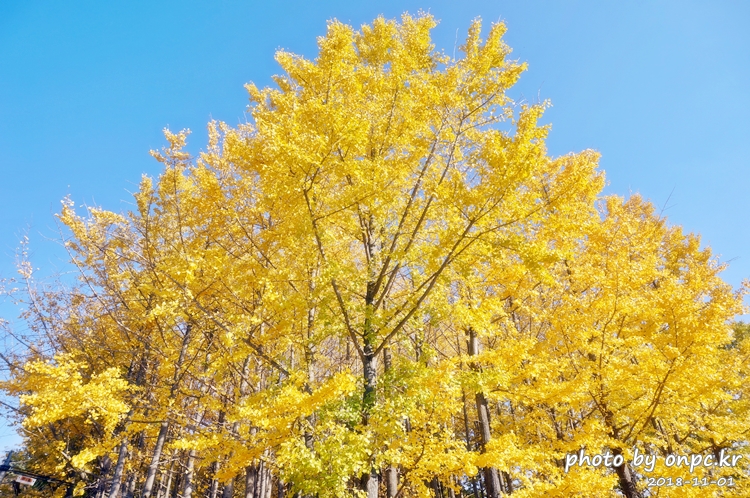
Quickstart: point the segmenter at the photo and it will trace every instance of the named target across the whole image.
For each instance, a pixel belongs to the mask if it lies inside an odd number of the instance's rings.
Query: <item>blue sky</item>
[[[478,15],[488,24],[503,19],[509,28],[505,40],[513,49],[513,57],[529,63],[529,69],[511,93],[515,99],[552,100],[544,121],[554,124],[548,143],[552,155],[591,148],[600,151],[608,182],[606,192],[628,195],[637,191],[657,204],[671,222],[703,235],[703,242],[730,265],[723,277],[735,287],[750,276],[750,234],[746,217],[750,210],[750,35],[750,2],[741,1],[498,1],[490,2],[402,1],[398,2],[318,1],[88,1],[1,0],[0,9],[0,277],[13,277],[16,246],[24,233],[28,233],[33,261],[42,276],[70,270],[55,241],[55,215],[64,196],[70,195],[77,205],[96,205],[115,211],[127,210],[142,173],[157,176],[161,167],[147,152],[163,146],[162,128],[193,130],[190,151],[199,152],[206,142],[205,123],[213,118],[233,124],[244,121],[248,101],[243,85],[250,81],[265,87],[279,70],[272,56],[280,48],[314,58],[317,40],[331,17],[358,26],[381,14],[396,18],[403,12],[429,11],[441,22],[434,32],[435,45],[450,54],[464,39],[469,22]],[[0,448],[14,443],[9,429],[0,429]],[[13,309],[0,304],[0,317],[13,318]]]

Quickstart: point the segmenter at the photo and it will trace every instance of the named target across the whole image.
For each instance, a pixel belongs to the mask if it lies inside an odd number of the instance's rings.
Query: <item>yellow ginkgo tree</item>
[[[458,58],[435,49],[429,35],[437,21],[424,13],[395,20],[378,19],[358,29],[332,20],[313,60],[280,50],[275,56],[283,71],[271,89],[248,85],[251,121],[237,126],[209,123],[209,145],[197,158],[185,152],[187,132],[165,132],[169,146],[152,154],[165,168],[159,179],[143,178],[131,213],[119,214],[96,208],[82,216],[67,199],[59,216],[79,283],[37,292],[27,263],[20,269],[27,282],[26,317],[36,336],[26,354],[4,358],[12,367],[4,392],[18,396],[30,467],[63,478],[75,475],[90,496],[155,498],[205,496],[209,498],[329,497],[486,496],[644,496],[645,475],[627,464],[615,468],[565,467],[566,455],[581,450],[616,454],[720,451],[745,445],[747,344],[731,334],[730,321],[741,310],[740,297],[717,277],[721,268],[697,239],[667,225],[643,199],[600,198],[604,179],[593,150],[550,158],[544,143],[550,128],[539,124],[547,103],[516,103],[507,94],[526,66],[511,59],[500,22],[482,34],[481,22],[473,21]],[[740,480],[744,467],[721,473]]]

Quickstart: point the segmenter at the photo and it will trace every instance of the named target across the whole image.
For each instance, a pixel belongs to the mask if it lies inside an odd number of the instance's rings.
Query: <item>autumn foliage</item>
[[[510,59],[501,24],[494,24],[482,40],[480,21],[473,22],[458,59],[435,50],[429,35],[436,22],[430,15],[405,16],[398,22],[380,18],[358,30],[333,20],[314,60],[281,51],[275,56],[283,71],[274,88],[248,87],[252,120],[236,127],[212,121],[206,151],[194,158],[184,151],[187,132],[165,132],[168,146],[152,155],[165,166],[159,179],[143,178],[132,211],[122,214],[92,208],[80,215],[67,198],[59,215],[78,284],[48,288],[36,286],[28,265],[23,265],[25,317],[34,339],[23,352],[4,358],[12,372],[1,388],[18,399],[27,467],[79,483],[78,490],[94,497],[362,497],[645,496],[648,475],[673,475],[675,469],[659,468],[648,474],[626,463],[617,468],[577,466],[565,472],[565,455],[582,450],[631,457],[633,450],[655,455],[744,451],[748,440],[747,342],[730,325],[742,311],[741,296],[717,276],[723,268],[697,238],[669,225],[645,199],[601,196],[604,179],[593,150],[550,158],[544,146],[549,128],[538,124],[546,104],[516,104],[507,94],[526,66]],[[734,487],[658,487],[658,496],[748,496],[746,459],[734,468],[697,468],[690,477],[734,477]]]

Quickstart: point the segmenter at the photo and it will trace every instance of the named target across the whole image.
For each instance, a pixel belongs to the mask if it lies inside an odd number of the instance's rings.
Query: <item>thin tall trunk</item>
[[[247,379],[249,375],[250,363],[250,356],[247,356],[243,363],[242,372],[239,387],[239,393],[240,399],[246,395],[248,388]],[[231,478],[224,486],[222,493],[222,498],[233,498],[234,494],[234,478]],[[256,495],[254,490],[255,482],[253,482],[251,486],[248,486],[248,482],[247,469],[246,468],[245,498],[255,498]],[[232,424],[231,433],[233,434],[237,434],[239,429],[240,423],[237,421]],[[220,412],[220,422],[223,423],[224,417],[224,412]]]
[[[191,498],[194,488],[193,481],[195,460],[197,451],[195,449],[191,449],[188,454],[188,455],[184,477],[182,492],[182,498]]]
[[[431,486],[434,492],[435,496],[435,498],[444,498],[442,487],[437,477],[434,477],[431,482]]]
[[[166,498],[179,498],[182,480],[182,474],[175,469],[175,471],[169,473],[173,478],[174,484],[172,488],[171,494],[167,495]],[[174,461],[179,465],[179,457],[175,457]]]
[[[307,366],[307,383],[305,387],[306,392],[312,394],[312,387],[316,382],[314,366],[315,358],[314,349],[311,347],[306,347],[305,354],[305,359]],[[312,431],[316,422],[316,413],[312,413],[305,418],[307,425],[305,428],[303,436],[306,448],[312,452],[314,451],[314,436]],[[313,318],[311,311],[308,314],[308,339],[311,339]]]
[[[270,498],[273,487],[272,477],[270,471],[262,460],[258,463],[246,467],[246,476],[245,480],[246,492],[245,498]],[[282,493],[283,484],[279,481],[279,489],[278,493]],[[285,496],[284,493],[279,496]]]
[[[234,494],[234,478],[232,478],[226,482],[222,491],[222,498],[233,498]]]
[[[109,493],[109,498],[118,498],[120,493],[121,483],[124,466],[128,451],[127,448],[127,437],[124,437],[120,445],[118,457]]]
[[[478,417],[481,440],[481,451],[484,452],[491,438],[490,414],[486,398],[482,392],[477,392],[475,398]],[[502,492],[500,482],[498,471],[493,467],[487,467],[483,469],[487,498],[498,498]],[[469,328],[469,337],[468,352],[470,356],[478,355],[478,340],[474,330]]]
[[[151,496],[156,475],[159,465],[163,448],[169,429],[169,422],[165,419],[161,424],[152,456],[151,462],[148,468],[145,482],[143,487],[142,496],[144,498],[149,498]]]
[[[256,492],[255,494],[258,477],[259,479],[257,465],[250,465],[245,468],[245,498],[255,498]]]
[[[264,465],[262,460],[256,463],[246,466],[245,471],[245,498],[262,498],[266,491],[264,487],[267,480],[264,479]],[[267,483],[270,489],[270,482]]]
[[[118,457],[114,473],[108,494],[108,498],[119,498],[122,486],[122,478],[124,470],[124,465],[128,455],[128,437],[124,434],[118,453]],[[127,376],[129,379],[134,376],[133,380],[137,386],[143,386],[147,362],[144,355],[138,362],[138,369],[134,372],[135,365],[131,362],[131,366]],[[117,433],[125,431],[133,414],[134,410],[131,408],[123,424],[118,427]]]
[[[256,492],[256,498],[265,498],[266,494],[270,491],[270,481],[269,476],[262,461],[258,464],[258,476]]]
[[[107,476],[111,468],[112,464],[111,460],[109,456],[105,456],[102,460],[100,465],[100,469],[96,493],[95,496],[98,498],[103,498],[106,490],[108,481]]]
[[[387,494],[388,498],[393,498],[397,495],[398,491],[398,470],[395,466],[391,465],[386,470],[386,480]]]
[[[398,492],[398,468],[393,465],[389,465],[386,470],[386,482],[387,498],[394,498]],[[390,371],[392,367],[392,355],[389,347],[385,347],[383,351],[384,372]]]
[[[217,498],[219,481],[213,476],[209,489],[208,498]],[[219,469],[219,465],[218,461],[212,462],[211,471],[212,475],[215,476]]]
[[[369,420],[369,413],[375,402],[377,375],[377,361],[372,344],[366,337],[365,343],[363,362],[363,372],[365,381],[363,399],[363,424],[368,426]],[[373,465],[370,470],[362,476],[362,490],[366,492],[366,498],[378,498],[379,477],[377,472]]]
[[[273,490],[273,484],[270,472],[266,467],[262,459],[245,467],[245,491],[244,498],[270,498]],[[240,385],[240,394],[245,395],[249,387],[245,380],[249,374],[249,367],[250,357],[248,357],[243,366],[243,379]],[[286,492],[283,485],[279,480],[279,485],[277,490],[278,496],[284,497]],[[312,441],[312,435],[306,432],[305,437],[306,446],[311,449]],[[255,434],[256,428],[251,427],[251,433]],[[269,456],[266,450],[264,457]],[[238,426],[233,429],[236,433]]]
[[[168,492],[166,492],[167,485],[166,484],[169,477],[169,472],[161,472],[159,476],[158,483],[155,494],[155,498],[167,498]]]
[[[173,476],[173,469],[175,461],[174,459],[170,458],[169,465],[166,474],[166,480],[167,480],[162,497],[165,498],[170,498],[170,494],[172,486]],[[162,474],[162,479],[163,479],[165,474]]]
[[[217,460],[212,463],[211,468],[211,472],[212,478],[208,494],[209,498],[217,498],[218,492],[219,482],[216,476],[220,468],[220,464],[218,460]],[[219,410],[217,422],[217,428],[220,432],[223,428],[225,417],[225,413],[223,410]]]
[[[504,490],[507,494],[511,494],[513,491],[513,486],[512,479],[509,473],[502,471],[501,473],[501,477],[503,481],[504,489]]]
[[[260,462],[246,467],[245,483],[246,491],[245,498],[264,498],[272,493],[272,481],[270,473],[261,460]],[[283,493],[280,489],[278,492]],[[285,492],[282,496],[285,496]]]
[[[167,461],[168,465],[166,472],[162,470],[159,474],[159,482],[156,488],[155,494],[156,498],[169,498],[170,494],[172,474],[174,464],[174,460],[171,454]]]
[[[365,316],[363,326],[363,344],[362,353],[364,384],[362,421],[365,426],[369,423],[370,410],[374,407],[376,400],[377,370],[377,361],[375,345],[376,336],[372,321],[375,308],[375,295],[378,290],[377,273],[371,265],[376,259],[377,248],[373,232],[374,225],[372,215],[370,215],[369,221],[363,224],[362,240],[368,255],[368,270],[370,274],[366,286],[365,303]],[[366,498],[378,498],[379,476],[372,455],[369,470],[361,478],[362,490],[366,492]]]
[[[125,498],[133,498],[135,492],[136,484],[136,473],[137,472],[133,471],[128,474],[125,496]]]
[[[157,440],[144,484],[142,494],[142,498],[150,498],[152,493],[155,478],[158,468],[164,443],[166,439],[169,429],[169,414],[167,414],[165,419],[161,424]],[[170,389],[170,398],[174,398],[180,379],[180,371],[185,360],[192,330],[192,325],[188,324],[182,339],[182,344],[178,360],[175,366],[175,370],[171,388]]]
[[[262,461],[260,464],[261,486],[258,493],[260,498],[270,498],[272,490],[272,477],[270,471]]]
[[[469,421],[467,406],[466,396],[465,392],[462,393],[463,409],[463,414],[465,433],[465,437],[466,447],[467,451],[472,451],[472,446],[471,441]],[[477,477],[471,477],[470,480],[475,498],[481,498],[480,492],[478,488]]]
[[[366,493],[367,498],[378,498],[379,481],[379,477],[375,468],[372,468],[369,474],[365,474],[362,478],[362,485],[363,489]]]

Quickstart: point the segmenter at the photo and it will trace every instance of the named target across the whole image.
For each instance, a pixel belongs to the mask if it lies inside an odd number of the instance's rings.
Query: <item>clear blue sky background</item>
[[[279,70],[272,57],[278,47],[314,58],[317,37],[325,32],[326,20],[333,18],[358,26],[381,14],[395,18],[405,11],[428,10],[441,21],[434,33],[435,44],[450,54],[463,39],[470,21],[479,15],[488,23],[504,19],[508,28],[506,39],[516,59],[529,62],[529,69],[513,92],[516,99],[550,99],[553,105],[544,118],[554,126],[547,145],[554,156],[591,147],[602,152],[601,163],[609,182],[606,192],[627,195],[637,191],[664,209],[670,221],[702,234],[704,243],[732,265],[723,276],[735,287],[750,274],[750,236],[746,219],[750,205],[750,2],[744,1],[426,1],[240,1],[0,0],[0,278],[14,276],[14,252],[23,233],[28,230],[33,260],[42,275],[69,270],[59,247],[50,240],[56,233],[54,217],[64,196],[71,195],[76,204],[98,205],[111,210],[126,210],[142,174],[159,175],[159,165],[147,152],[163,145],[162,127],[193,129],[190,151],[199,152],[206,142],[205,122],[213,118],[233,124],[244,121],[247,99],[243,84],[250,81],[265,87]],[[0,449],[16,442],[9,429],[0,429]],[[0,304],[0,317],[13,318],[14,311]]]

